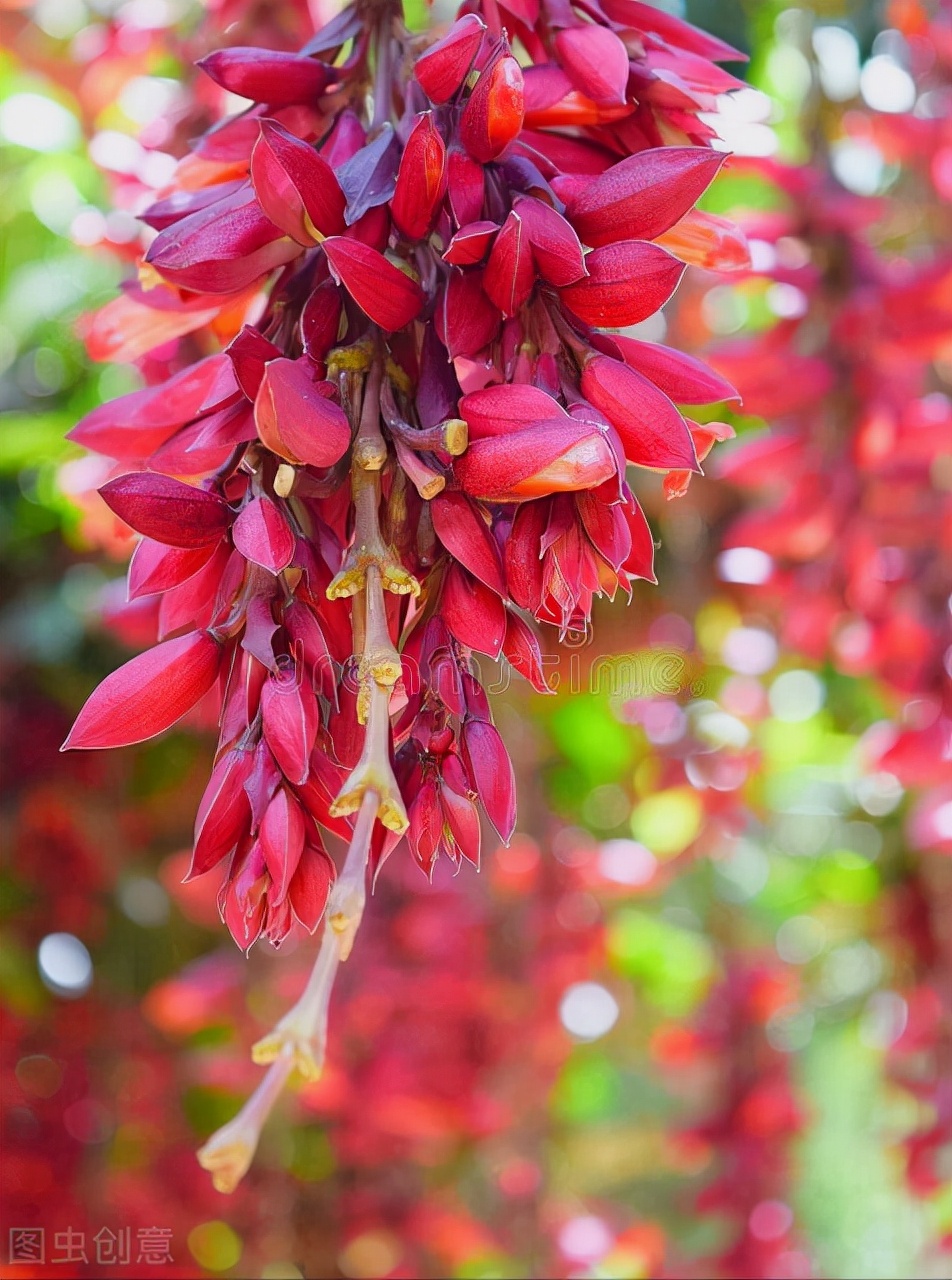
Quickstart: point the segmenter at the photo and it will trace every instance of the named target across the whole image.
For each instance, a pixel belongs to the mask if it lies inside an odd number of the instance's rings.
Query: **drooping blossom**
[[[402,841],[427,874],[439,854],[479,864],[482,812],[505,842],[516,824],[511,764],[470,657],[503,657],[544,690],[536,621],[566,631],[587,629],[594,599],[654,578],[652,538],[626,466],[663,473],[678,494],[723,429],[694,425],[677,406],[734,398],[731,385],[675,350],[608,333],[646,320],[670,299],[690,261],[733,268],[745,261],[742,240],[694,206],[724,162],[699,115],[736,82],[716,65],[734,52],[686,23],[633,0],[612,0],[596,24],[571,6],[468,8],[438,39],[408,35],[393,4],[345,7],[297,51],[240,45],[211,52],[198,65],[219,93],[245,96],[250,105],[201,134],[142,218],[154,235],[110,332],[135,313],[135,339],[120,349],[142,357],[171,338],[192,335],[167,378],[92,411],[70,435],[118,463],[101,497],[141,537],[130,570],[130,598],[157,600],[157,646],[116,671],[90,696],[65,744],[72,749],[117,746],[162,733],[206,697],[219,708],[219,741],[209,784],[199,808],[190,876],[218,874],[220,914],[241,948],[326,927],[313,974],[299,1002],[256,1047],[255,1060],[273,1064],[248,1112],[204,1147],[202,1158],[226,1191],[243,1175],[260,1122],[292,1065],[312,1078],[320,1072],[329,993],[361,918],[368,879]],[[342,869],[330,855],[328,838],[350,844]],[[209,336],[202,359],[187,359],[199,331]]]

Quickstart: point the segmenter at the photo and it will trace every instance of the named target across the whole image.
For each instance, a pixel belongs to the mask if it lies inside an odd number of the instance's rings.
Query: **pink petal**
[[[318,708],[315,694],[309,687],[295,678],[279,679],[271,677],[262,692],[261,705],[264,737],[284,775],[294,784],[303,784],[309,773],[309,758],[315,741],[319,720]]]
[[[268,673],[264,665],[242,646],[235,651],[227,683],[220,725],[220,744],[227,745],[243,734],[257,714],[261,692]]]
[[[244,786],[250,774],[254,756],[248,751],[232,750],[223,755],[215,765],[199,806],[194,829],[193,855],[185,880],[189,881],[206,873],[230,854],[248,830],[251,818],[251,812]]]
[[[330,890],[336,876],[334,864],[323,848],[310,844],[304,850],[288,891],[288,900],[295,917],[311,934],[315,931],[323,915]]]
[[[303,851],[305,838],[305,825],[304,816],[300,806],[286,787],[279,787],[267,807],[260,828],[259,839],[267,867],[274,886],[269,894],[269,902],[274,906],[279,905],[287,895],[291,880],[296,871]]]
[[[546,682],[538,639],[526,622],[515,611],[509,610],[507,614],[507,629],[502,651],[504,656],[513,668],[529,682],[536,691],[545,694],[551,694],[555,692]]]
[[[600,0],[602,9],[613,21],[641,32],[649,32],[658,36],[667,44],[711,61],[746,61],[746,56],[725,42],[656,6],[639,0]]]
[[[442,835],[443,813],[439,798],[439,789],[434,781],[430,780],[423,783],[413,797],[408,811],[409,825],[407,837],[412,855],[425,873],[430,876],[433,863],[439,851]]]
[[[201,414],[237,398],[239,389],[229,369],[226,355],[218,354],[199,361],[162,383],[123,395],[91,411],[68,434],[68,438],[91,450],[122,459],[145,457],[155,451],[181,426]]]
[[[601,337],[596,344],[609,354],[616,356],[652,382],[675,403],[701,404],[730,400],[741,400],[738,392],[728,381],[695,357],[659,344],[650,343],[618,335]]]
[[[155,542],[148,538],[140,542],[133,554],[128,573],[128,600],[132,600],[168,590],[184,583],[208,563],[215,550],[215,544],[197,548],[185,548],[171,547]]]
[[[101,362],[133,362],[161,345],[203,328],[216,320],[226,300],[213,297],[194,298],[174,309],[160,309],[147,305],[137,297],[124,294],[111,300],[83,320],[81,330],[90,359]],[[126,456],[102,449],[111,456]]]
[[[159,638],[162,639],[186,627],[209,627],[240,584],[240,574],[236,582],[233,576],[233,562],[238,562],[243,569],[245,562],[223,541],[214,548],[214,553],[205,566],[178,587],[168,589],[161,598],[159,613]]]
[[[456,777],[462,770],[457,757],[450,755],[443,758],[444,785],[440,789],[440,799],[445,821],[452,835],[457,851],[475,866],[479,866],[481,834],[478,812],[475,805],[465,792],[466,782]]]
[[[550,503],[542,501],[531,501],[524,504],[517,513],[505,545],[506,577],[510,595],[517,605],[534,613],[539,605],[543,589],[543,572],[541,542],[545,531]]]

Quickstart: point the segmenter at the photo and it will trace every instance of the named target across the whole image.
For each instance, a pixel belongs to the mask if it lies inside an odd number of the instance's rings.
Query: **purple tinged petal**
[[[146,255],[146,260],[164,280],[180,288],[200,293],[217,294],[233,293],[245,289],[271,270],[290,261],[301,253],[301,247],[285,235],[261,210],[250,183],[245,183],[236,192],[178,221],[157,235]]]

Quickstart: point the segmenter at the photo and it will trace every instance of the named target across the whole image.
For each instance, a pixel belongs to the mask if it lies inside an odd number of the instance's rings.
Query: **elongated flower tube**
[[[678,407],[733,397],[727,381],[674,350],[602,331],[647,319],[671,298],[706,223],[674,235],[725,159],[706,148],[712,131],[699,117],[733,81],[711,61],[737,55],[693,28],[647,6],[618,0],[593,24],[590,6],[469,4],[448,30],[410,37],[392,0],[349,5],[301,50],[225,49],[203,58],[201,69],[221,89],[251,102],[199,137],[143,220],[156,232],[122,308],[92,322],[115,349],[138,358],[176,339],[168,378],[90,413],[72,437],[118,460],[102,498],[142,537],[130,570],[130,597],[158,599],[158,646],[107,679],[81,713],[67,747],[120,746],[163,731],[205,696],[219,705],[218,749],[198,816],[190,876],[217,876],[221,916],[241,949],[323,931],[312,977],[296,1006],[254,1049],[269,1074],[241,1115],[205,1145],[199,1158],[226,1192],[244,1175],[265,1118],[292,1069],[311,1079],[321,1073],[333,976],[355,942],[370,878],[400,846],[430,875],[438,856],[479,865],[483,816],[506,842],[517,821],[512,765],[470,661],[474,651],[506,659],[542,693],[546,690],[536,623],[584,630],[596,598],[653,578],[653,540],[626,466],[666,473],[678,493],[718,434],[698,435]],[[328,836],[349,847],[341,867],[329,853]],[[135,329],[119,343],[115,327],[134,315]],[[668,92],[674,65],[687,92]],[[716,266],[721,233],[707,253]]]

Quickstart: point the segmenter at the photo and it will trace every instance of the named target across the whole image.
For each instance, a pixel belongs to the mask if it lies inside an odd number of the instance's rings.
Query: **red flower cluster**
[[[796,1248],[797,1236],[793,1209],[786,1203],[790,1144],[802,1127],[803,1119],[790,1074],[789,1057],[769,1045],[763,1025],[795,995],[795,976],[769,956],[733,960],[723,981],[711,993],[700,1011],[694,1029],[664,1028],[655,1039],[655,1054],[667,1068],[712,1072],[719,1083],[718,1099],[712,1112],[683,1135],[691,1143],[718,1153],[718,1174],[699,1194],[696,1207],[701,1214],[726,1218],[731,1224],[731,1234],[710,1264],[716,1274],[753,1280],[768,1275],[792,1277],[809,1274],[809,1257]]]
[[[103,749],[160,734],[209,694],[220,708],[218,757],[197,819],[192,877],[223,868],[220,911],[240,946],[316,928],[326,908],[331,927],[303,1004],[259,1048],[259,1059],[319,1069],[321,1025],[336,963],[347,956],[363,908],[367,861],[376,870],[402,836],[425,872],[440,853],[479,863],[480,804],[504,841],[515,823],[511,765],[469,661],[472,651],[506,659],[543,690],[539,645],[521,610],[564,631],[588,626],[593,598],[653,577],[651,533],[625,477],[626,462],[667,473],[680,492],[719,432],[692,425],[676,406],[732,397],[729,384],[676,351],[599,331],[639,323],[669,300],[685,268],[681,258],[737,264],[738,240],[692,207],[722,164],[696,114],[735,82],[713,62],[737,54],[694,28],[635,0],[614,0],[593,11],[522,3],[465,12],[436,44],[408,35],[391,3],[346,7],[296,54],[249,46],[219,50],[199,64],[218,86],[254,104],[212,127],[179,165],[175,182],[141,216],[156,233],[129,298],[138,316],[154,311],[156,340],[244,320],[226,348],[91,413],[71,436],[119,461],[121,472],[100,491],[110,508],[142,536],[130,570],[130,598],[155,601],[159,645],[110,676],[84,706],[66,746]],[[321,830],[351,842],[339,880]],[[518,64],[509,36],[528,51],[532,66]]]
[[[952,1138],[952,1103],[945,1084],[950,1006],[928,899],[941,899],[942,871],[931,867],[932,855],[952,852],[948,818],[952,801],[952,711],[947,591],[952,577],[952,511],[948,462],[952,425],[948,364],[952,341],[952,257],[949,253],[947,147],[952,59],[949,13],[913,2],[890,6],[890,24],[906,51],[917,94],[910,111],[891,113],[845,109],[837,120],[845,138],[859,140],[896,169],[880,198],[847,191],[821,151],[807,168],[757,161],[756,172],[774,187],[777,207],[744,220],[754,256],[786,302],[786,316],[756,334],[728,343],[710,359],[743,392],[745,409],[769,421],[770,434],[750,434],[722,461],[721,477],[738,486],[744,504],[723,538],[727,556],[760,557],[744,595],[775,614],[785,646],[819,662],[831,656],[839,672],[876,679],[891,713],[864,741],[865,766],[914,794],[904,816],[905,856],[897,873],[895,939],[902,948],[901,971],[916,974],[907,1001],[908,1026],[891,1049],[894,1072],[920,1102],[931,1102],[933,1116],[907,1144],[910,1188],[925,1196],[937,1186],[937,1167]]]

